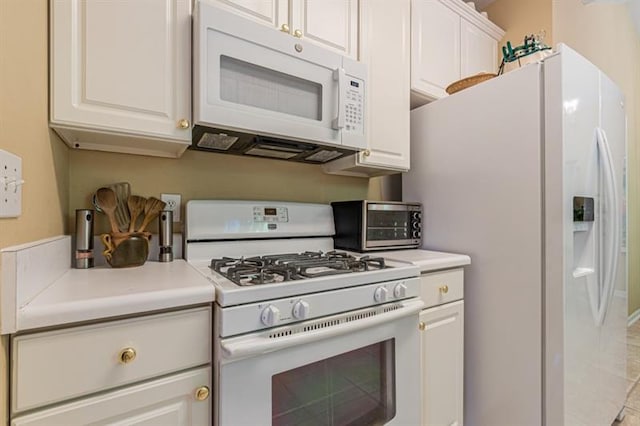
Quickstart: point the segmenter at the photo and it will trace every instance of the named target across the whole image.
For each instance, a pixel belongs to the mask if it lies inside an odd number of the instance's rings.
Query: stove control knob
[[[406,297],[406,293],[407,287],[404,283],[398,283],[394,288],[393,294],[395,298],[402,298]]]
[[[294,304],[292,312],[293,317],[300,320],[308,318],[310,311],[310,306],[308,302],[301,300]]]
[[[374,295],[374,300],[379,303],[385,302],[387,299],[388,290],[384,287],[379,287],[375,290]]]
[[[412,237],[415,239],[419,239],[421,235],[420,231],[416,230],[415,229],[412,233]]]
[[[277,324],[280,320],[280,310],[276,307],[272,305],[269,305],[262,311],[261,318],[262,323],[267,326],[273,326]]]

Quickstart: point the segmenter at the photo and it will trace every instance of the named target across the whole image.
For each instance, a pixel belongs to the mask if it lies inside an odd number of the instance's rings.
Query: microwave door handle
[[[332,122],[332,128],[335,130],[342,130],[345,126],[345,109],[344,105],[346,102],[346,88],[345,84],[346,78],[346,74],[344,68],[340,67],[333,71],[333,77],[334,81],[337,81],[338,89],[338,107],[337,116]]]

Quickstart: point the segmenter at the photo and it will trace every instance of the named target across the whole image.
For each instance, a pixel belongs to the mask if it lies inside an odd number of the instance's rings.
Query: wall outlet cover
[[[22,199],[22,187],[24,183],[22,179],[22,159],[15,155],[6,151],[0,150],[0,218],[18,217],[21,215]]]
[[[165,209],[173,211],[173,222],[180,222],[181,218],[180,212],[181,210],[181,194],[161,194],[161,200],[166,203]]]

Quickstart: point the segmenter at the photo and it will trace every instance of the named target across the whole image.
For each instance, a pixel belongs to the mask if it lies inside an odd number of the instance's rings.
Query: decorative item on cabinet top
[[[552,53],[552,49],[543,42],[546,35],[546,30],[540,30],[538,33],[525,36],[524,38],[523,45],[513,48],[509,40],[506,45],[502,47],[503,58],[499,68],[498,75],[516,69],[527,64],[532,63],[539,62]]]
[[[124,198],[123,193],[118,193],[109,187],[102,187],[97,190],[93,198],[96,210],[105,214],[109,221],[111,232],[100,235],[105,248],[103,254],[108,264],[115,268],[139,266],[143,265],[147,259],[149,251],[150,232],[146,231],[147,226],[156,218],[165,207],[166,203],[154,197],[146,198],[134,195],[129,195]],[[120,221],[116,219],[116,210],[126,210],[126,215],[121,215],[130,219]],[[141,224],[137,226],[138,218],[144,214]]]
[[[450,95],[485,81],[493,78],[498,75],[494,73],[479,73],[479,74],[459,80],[449,85],[445,90]]]

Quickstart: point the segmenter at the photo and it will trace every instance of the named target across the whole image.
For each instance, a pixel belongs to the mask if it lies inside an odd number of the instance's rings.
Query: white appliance
[[[331,205],[254,201],[223,201],[199,200],[186,203],[185,258],[215,285],[214,332],[215,425],[385,424],[394,425],[415,425],[420,423],[420,381],[416,379],[420,366],[419,313],[424,304],[420,299],[419,269],[415,266],[372,257],[333,251],[333,221]]]
[[[292,36],[199,1],[194,12],[194,117],[193,148],[223,153],[258,156],[315,163],[323,163],[366,148],[365,128],[366,82],[367,69],[365,65]]]
[[[570,48],[560,45],[557,52],[539,64],[532,64],[412,111],[411,118],[411,171],[403,176],[403,198],[424,203],[424,247],[467,253],[475,260],[465,274],[465,421],[471,425],[609,425],[624,407],[626,384],[626,228],[625,199],[626,123],[623,95],[613,82],[593,65]]]

